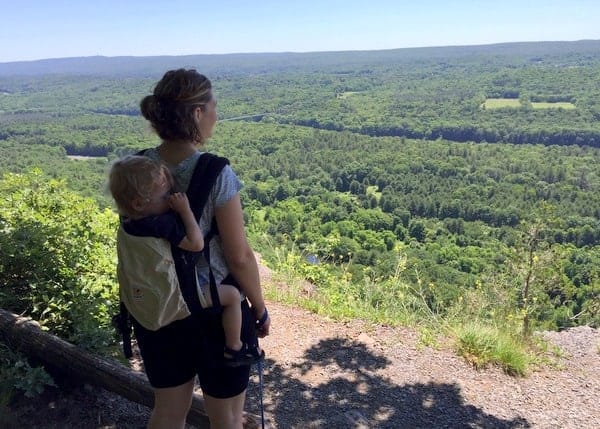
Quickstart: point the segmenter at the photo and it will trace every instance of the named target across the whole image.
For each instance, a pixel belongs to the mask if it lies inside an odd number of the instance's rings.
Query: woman
[[[155,393],[154,408],[148,425],[150,429],[165,428],[183,428],[191,403],[196,374],[202,387],[206,411],[213,429],[241,428],[246,389],[248,385],[250,366],[233,368],[223,365],[223,333],[219,322],[208,327],[197,318],[191,316],[155,331],[149,331],[134,322],[135,332],[147,375]],[[162,140],[158,147],[145,151],[144,155],[162,162],[168,167],[180,187],[179,191],[187,189],[196,162],[203,153],[198,150],[212,134],[217,118],[216,102],[208,79],[194,70],[179,69],[168,71],[156,85],[153,94],[143,98],[140,105],[142,114],[150,123]],[[203,231],[209,231],[212,217],[216,218],[219,234],[210,241],[211,266],[217,285],[230,274],[236,279],[247,300],[242,301],[242,309],[252,315],[252,321],[261,321],[256,333],[261,338],[269,334],[270,322],[262,293],[256,260],[246,238],[239,192],[241,184],[230,167],[226,166],[216,180],[199,224]],[[208,284],[207,267],[199,266],[200,280]]]

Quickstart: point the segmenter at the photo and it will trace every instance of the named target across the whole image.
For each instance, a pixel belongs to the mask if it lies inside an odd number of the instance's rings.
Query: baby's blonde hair
[[[168,180],[172,183],[172,176],[166,166],[145,156],[135,155],[127,155],[113,162],[109,174],[108,187],[117,207],[119,214],[128,217],[133,217],[136,213],[132,204],[134,199],[139,198],[146,199],[151,197],[154,184],[158,179],[162,172]]]

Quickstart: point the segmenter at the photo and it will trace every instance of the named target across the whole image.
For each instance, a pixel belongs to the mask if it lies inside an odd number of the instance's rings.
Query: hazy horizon
[[[43,58],[28,60],[23,60],[0,62],[1,64],[55,60],[62,60],[80,58],[129,58],[164,57],[208,56],[231,56],[236,55],[287,54],[333,53],[342,52],[368,52],[401,50],[406,49],[450,48],[473,47],[482,46],[480,47],[489,46],[525,43],[556,43],[571,42],[600,41],[600,39],[582,39],[578,40],[551,40],[529,41],[523,41],[503,42],[465,45],[425,46],[421,46],[398,48],[376,49],[356,49],[323,51],[305,51],[301,52],[295,51],[261,52],[235,52],[225,53],[203,54],[202,53],[194,54],[166,55],[168,54],[144,55],[87,55],[64,57],[59,57]]]
[[[166,5],[156,0],[106,1],[100,4],[72,2],[61,0],[54,2],[33,0],[3,5],[3,22],[0,28],[0,63],[94,56],[116,57],[127,56],[142,57],[153,56],[214,55],[254,53],[368,51],[413,48],[483,45],[522,42],[600,40],[600,28],[596,22],[600,12],[600,2],[589,0],[532,0],[526,3],[519,0],[507,0],[501,3],[478,2],[473,0],[404,2],[391,0],[375,0],[367,4],[354,0],[307,0],[302,2],[267,0],[249,3],[237,0],[223,0],[208,7],[182,0],[173,0]]]

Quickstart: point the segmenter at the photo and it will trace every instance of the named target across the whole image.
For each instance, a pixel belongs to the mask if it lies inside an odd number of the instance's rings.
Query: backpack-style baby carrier
[[[123,338],[124,355],[128,358],[132,356],[130,334],[131,330],[129,316],[146,329],[157,330],[177,320],[183,319],[193,314],[198,314],[219,306],[217,287],[210,265],[210,239],[218,233],[214,217],[211,222],[211,228],[205,236],[205,245],[202,252],[192,252],[184,250],[162,238],[138,236],[127,233],[121,224],[117,234],[117,250],[118,256],[117,275],[119,283],[120,302],[120,313],[116,318],[115,323]],[[204,152],[199,158],[195,167],[186,193],[196,220],[199,221],[205,205],[216,179],[224,167],[229,163],[227,159]],[[196,268],[198,260],[203,254],[209,267],[209,287],[202,289],[198,283]],[[230,284],[234,281],[230,276],[226,281]],[[150,275],[149,268],[155,268]]]

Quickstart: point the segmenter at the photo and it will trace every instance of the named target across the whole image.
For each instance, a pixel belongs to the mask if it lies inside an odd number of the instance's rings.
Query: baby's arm
[[[186,235],[178,245],[182,249],[190,251],[201,251],[204,246],[204,241],[202,233],[189,204],[189,201],[185,193],[174,193],[169,198],[169,204],[172,209],[179,214],[185,227]]]

